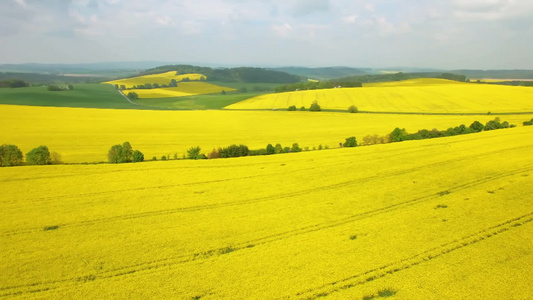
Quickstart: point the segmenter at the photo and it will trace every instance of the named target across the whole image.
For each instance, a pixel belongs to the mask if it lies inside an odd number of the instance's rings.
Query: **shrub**
[[[129,98],[131,100],[135,100],[139,98],[137,93],[135,92],[130,92],[127,94],[127,98]]]
[[[357,142],[355,137],[353,135],[352,137],[346,138],[346,140],[344,144],[343,143],[343,147],[355,147],[357,146]]]
[[[289,147],[284,147],[282,151],[282,153],[287,153],[291,152],[291,148]]]
[[[391,142],[399,142],[405,140],[405,138],[407,135],[407,133],[405,129],[396,128],[391,132],[390,136]]]
[[[135,162],[140,162],[144,161],[144,155],[141,151],[137,150],[134,150],[132,154],[132,161]]]
[[[205,155],[200,153],[201,149],[199,146],[195,146],[197,147],[192,147],[187,150],[187,158],[190,159],[203,159],[207,157]]]
[[[293,144],[290,150],[292,152],[300,152],[303,150],[299,147],[298,143],[293,143]]]
[[[225,148],[222,148],[220,152],[220,157],[223,158],[236,157],[240,157],[249,155],[249,150],[247,146],[245,145],[237,145],[233,144]]]
[[[45,146],[40,146],[38,147],[33,149],[29,152],[26,155],[26,160],[28,164],[33,165],[44,165],[51,164],[51,159],[49,149]]]
[[[321,108],[317,101],[315,100],[311,105],[309,111],[313,111],[313,112],[317,111],[321,111]]]
[[[266,148],[266,154],[269,155],[274,154],[276,153],[276,149],[272,144],[268,144]]]
[[[295,105],[292,105],[288,107],[288,111],[296,111],[297,109]]]
[[[117,144],[117,145],[112,146],[108,152],[108,161],[111,163],[125,163],[132,162],[133,160],[133,152],[134,152],[130,143],[129,142],[125,142],[121,145]]]
[[[265,149],[258,149],[254,150],[249,150],[249,151],[248,155],[251,156],[267,155],[267,150]]]
[[[355,105],[351,105],[348,109],[348,112],[351,113],[358,113],[358,109]]]
[[[213,148],[212,152],[207,155],[208,158],[211,159],[215,159],[220,158],[220,154],[221,148],[218,148],[218,150],[214,148]]]
[[[283,152],[283,146],[282,148],[281,143],[280,145],[279,143],[275,145],[275,154],[278,154]]]
[[[484,125],[478,121],[474,121],[469,127],[471,129],[476,132],[479,132],[483,130],[484,129]]]
[[[54,151],[50,153],[51,164],[61,164],[62,162],[62,158],[60,154]]]
[[[11,145],[5,144],[1,146],[0,147],[0,167],[11,166],[15,166],[22,165],[23,161],[23,155],[21,151],[16,145]]]
[[[161,158],[162,161],[166,161],[167,159],[167,158],[164,154]]]
[[[529,121],[524,121],[523,124],[524,126],[528,126],[533,125],[533,118]]]
[[[49,90],[47,91],[63,91],[64,89],[56,85],[48,85],[47,89]]]
[[[157,157],[155,156],[153,156],[152,159],[152,161],[157,161]]]
[[[303,105],[300,109],[300,111],[305,111],[306,109]]]

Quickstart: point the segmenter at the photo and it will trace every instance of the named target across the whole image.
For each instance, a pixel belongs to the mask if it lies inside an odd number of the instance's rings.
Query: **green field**
[[[28,105],[35,106],[75,107],[88,108],[104,108],[127,109],[139,109],[140,107],[130,103],[116,91],[114,87],[110,85],[96,84],[76,84],[73,91],[48,91],[46,86],[19,88],[11,88],[0,89],[0,104]]]

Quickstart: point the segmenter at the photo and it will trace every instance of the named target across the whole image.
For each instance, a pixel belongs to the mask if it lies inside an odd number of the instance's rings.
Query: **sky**
[[[339,66],[380,68],[393,67],[441,68],[450,69],[533,69],[533,0],[265,0],[261,1],[237,0],[0,0],[0,63],[78,63],[144,61],[160,61],[182,63],[197,63],[233,66],[301,66],[312,67]]]

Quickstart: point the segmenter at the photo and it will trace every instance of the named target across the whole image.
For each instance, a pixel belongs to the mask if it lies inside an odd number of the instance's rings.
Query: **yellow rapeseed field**
[[[156,83],[160,85],[166,84],[167,85],[174,79],[179,82],[185,78],[188,78],[193,81],[200,80],[202,77],[207,78],[204,75],[195,73],[187,74],[176,75],[176,71],[170,71],[163,73],[146,75],[123,79],[109,81],[103,83],[111,84],[116,85],[114,84],[123,85],[128,89],[135,86],[142,85],[148,83],[152,84]]]
[[[140,98],[159,98],[178,97],[194,95],[207,94],[220,93],[223,91],[234,91],[235,89],[227,87],[220,86],[208,83],[199,81],[192,81],[190,82],[179,82],[177,87],[166,88],[148,89],[135,89],[124,91],[126,93],[132,91],[137,93]]]
[[[533,162],[531,158],[533,127],[519,127],[454,137],[363,147],[217,160],[151,162],[117,165],[64,165],[0,168],[0,266],[0,298],[73,299],[318,299],[378,299],[390,295],[395,299],[530,299],[533,274],[533,201]],[[34,108],[34,136],[29,136],[24,124],[16,123],[11,128],[22,129],[28,139],[40,137],[48,122],[41,123],[45,112],[71,119],[75,128],[70,135],[55,127],[47,129],[81,148],[89,144],[78,144],[76,133],[83,136],[91,127],[103,140],[113,136],[117,126],[131,129],[136,134],[157,143],[157,135],[187,128],[161,126],[187,118],[200,127],[207,120],[172,112],[141,116],[143,112],[122,115],[121,111],[85,110],[93,119],[81,119],[76,110],[44,111]],[[300,136],[319,114],[292,115],[305,123],[300,126]],[[282,114],[265,114],[290,127]],[[242,112],[225,112],[232,119],[245,118]],[[355,129],[362,119],[346,114]],[[198,131],[206,139],[216,136],[214,132]],[[202,112],[217,122],[220,115]],[[21,107],[9,107],[11,115]],[[143,126],[148,127],[146,131],[135,132]],[[169,120],[158,124],[155,119]]]
[[[356,114],[325,112],[251,111],[159,111],[65,108],[0,105],[0,128],[4,129],[0,137],[0,144],[16,144],[25,153],[40,145],[45,145],[62,155],[64,162],[98,162],[107,160],[107,153],[111,146],[128,140],[134,148],[143,151],[146,159],[177,154],[180,158],[189,147],[199,146],[207,153],[215,147],[223,147],[232,144],[246,144],[252,149],[265,148],[268,143],[290,146],[294,143],[299,143],[300,147],[318,148],[319,145],[332,147],[338,147],[347,137],[354,136],[361,142],[364,136],[376,134],[383,135],[390,133],[395,127],[405,128],[410,132],[415,132],[420,129],[431,129],[436,128],[442,130],[462,124],[469,126],[473,121],[478,120],[485,123],[497,115],[472,116],[468,115],[399,115],[377,114]],[[533,115],[505,115],[500,118],[518,126],[524,121],[532,119]]]
[[[437,79],[419,79],[400,82],[369,84],[362,88],[344,88],[298,91],[292,92],[268,94],[258,96],[227,106],[226,109],[286,109],[293,104],[298,108],[302,106],[309,108],[313,101],[317,101],[322,109],[347,110],[349,106],[356,105],[360,111],[381,112],[448,113],[482,113],[533,112],[533,90],[529,87],[522,87],[491,85],[483,85],[472,83],[463,83]]]

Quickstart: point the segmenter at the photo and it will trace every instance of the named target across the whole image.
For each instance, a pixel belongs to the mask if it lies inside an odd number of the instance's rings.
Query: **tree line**
[[[306,82],[302,82],[284,85],[276,87],[275,90],[276,93],[293,91],[304,90],[329,89],[333,88],[337,88],[344,87],[342,88],[355,87],[363,87],[361,82],[354,81],[332,80],[327,81],[320,81],[316,82],[312,81]]]
[[[184,74],[197,73],[205,75],[207,81],[234,82],[257,83],[294,83],[299,82],[303,79],[300,76],[294,75],[284,72],[264,69],[264,68],[249,67],[227,68],[218,68],[202,67],[190,65],[166,65],[147,70],[139,74],[146,75],[155,74],[172,71],[176,71],[179,74]]]
[[[40,146],[35,148],[28,152],[25,156],[27,165],[41,165],[58,164],[62,163],[60,155],[56,152],[50,152],[47,146]],[[24,156],[21,150],[15,145],[4,144],[0,146],[0,167],[15,166],[19,166],[24,164]]]

